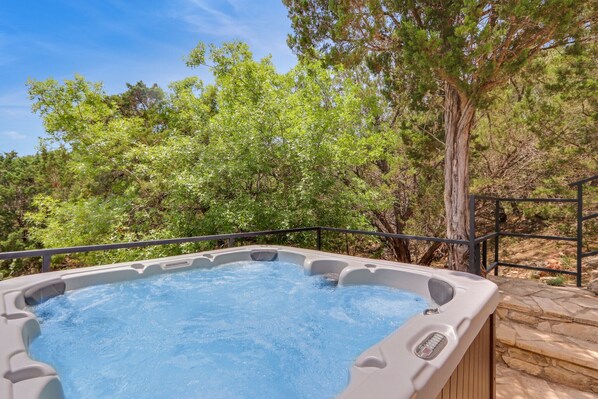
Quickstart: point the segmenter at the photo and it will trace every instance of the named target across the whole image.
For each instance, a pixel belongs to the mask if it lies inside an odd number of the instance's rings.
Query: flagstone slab
[[[589,342],[562,335],[535,329],[519,324],[514,324],[497,330],[497,339],[506,345],[511,346],[542,355],[553,359],[557,359],[598,371],[598,343]],[[507,337],[504,332],[515,330],[514,344],[512,334]]]
[[[577,389],[547,381],[507,367],[498,363],[496,370],[496,399],[596,399],[598,396],[590,392],[581,391]]]
[[[534,281],[492,276],[491,280],[498,285],[501,298],[499,309],[513,310],[529,316],[533,316],[548,320],[579,323],[598,327],[598,297],[583,289],[568,287],[549,287],[542,283]],[[528,321],[526,324],[533,324]]]
[[[551,325],[547,323],[550,327],[550,331],[559,334],[571,337],[577,337],[589,342],[598,343],[598,327],[584,324],[574,323],[560,323]],[[538,325],[538,329],[542,329],[543,326]]]
[[[562,306],[558,304],[553,300],[549,298],[537,297],[532,296],[533,299],[538,305],[541,309],[542,313],[545,314],[554,316],[558,317],[563,316],[567,318],[572,320],[571,313],[567,309]]]
[[[521,375],[537,376],[543,382],[537,383],[545,388],[552,383],[562,384],[587,392],[589,396],[598,398],[598,298],[586,290],[572,287],[550,287],[536,281],[491,277],[498,286],[501,298],[497,313],[497,359],[502,366],[507,365],[514,371],[519,369]],[[513,395],[522,391],[513,390],[505,385],[501,388]],[[535,397],[550,398],[550,395],[535,396],[528,392],[526,396],[508,396],[512,397]],[[497,398],[500,385],[497,380]],[[584,394],[573,397],[585,398]],[[567,397],[565,394],[554,397]]]

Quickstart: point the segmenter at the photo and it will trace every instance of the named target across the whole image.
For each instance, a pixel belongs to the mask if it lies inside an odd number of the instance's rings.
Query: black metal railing
[[[387,233],[380,232],[317,226],[318,227],[306,227],[287,229],[236,233],[178,238],[144,241],[92,245],[57,248],[7,252],[0,252],[0,260],[7,260],[23,258],[42,257],[42,265],[41,272],[50,272],[51,256],[69,254],[132,248],[199,242],[228,240],[228,245],[232,246],[235,240],[245,238],[303,232],[316,232],[316,241],[315,246],[318,250],[322,250],[322,232],[326,231],[340,233],[419,241],[436,242],[451,244],[470,245],[470,241],[443,238]],[[474,272],[474,267],[470,264],[470,271]]]
[[[493,271],[498,275],[498,267],[503,266],[571,275],[575,275],[577,279],[577,286],[581,286],[582,266],[582,259],[589,256],[598,255],[598,250],[583,253],[583,222],[598,217],[598,213],[583,215],[583,184],[593,181],[598,179],[597,175],[570,184],[577,187],[577,198],[573,199],[565,198],[513,198],[470,195],[469,200],[470,215],[469,236],[468,240],[421,236],[319,226],[285,229],[200,236],[143,241],[33,250],[6,252],[0,252],[0,260],[8,260],[24,258],[41,257],[42,263],[41,272],[49,272],[51,268],[51,256],[60,255],[132,248],[211,241],[217,241],[228,240],[228,245],[232,246],[237,239],[305,232],[316,232],[316,249],[322,250],[322,232],[329,232],[400,239],[411,241],[437,242],[452,245],[466,245],[469,251],[468,272],[479,275]],[[501,231],[499,212],[501,202],[577,203],[577,233],[575,237],[566,237],[529,234]],[[575,241],[577,245],[577,271],[557,270],[542,267],[518,264],[501,261],[499,257],[500,236],[555,240]],[[494,232],[476,238],[475,210],[476,200],[495,201],[494,223]],[[494,240],[494,261],[488,265],[488,240]]]
[[[235,239],[272,235],[294,233],[299,232],[314,231],[318,227],[305,227],[280,230],[273,230],[227,234],[212,235],[144,241],[91,245],[82,246],[32,250],[8,252],[0,252],[0,260],[5,260],[36,257],[42,257],[42,265],[41,272],[46,272],[50,271],[51,259],[52,255],[59,255],[121,249],[177,244],[211,241],[228,240],[231,247]]]
[[[493,271],[497,276],[499,266],[501,266],[576,276],[576,285],[581,288],[582,280],[582,264],[583,258],[598,254],[598,250],[583,253],[583,222],[593,219],[598,217],[598,213],[584,215],[583,208],[583,185],[598,179],[597,175],[571,183],[570,187],[577,187],[577,198],[515,198],[483,196],[470,196],[470,211],[472,216],[475,209],[476,200],[494,201],[494,231],[484,236],[474,239],[476,247],[474,251],[479,254],[481,245],[481,266],[487,274]],[[500,212],[501,202],[565,203],[576,204],[576,236],[554,236],[501,231],[500,220]],[[501,261],[499,255],[500,237],[512,237],[547,240],[552,240],[576,242],[576,271],[558,270],[537,266]],[[494,240],[494,258],[492,263],[488,264],[488,240]],[[475,227],[473,231],[475,236]]]

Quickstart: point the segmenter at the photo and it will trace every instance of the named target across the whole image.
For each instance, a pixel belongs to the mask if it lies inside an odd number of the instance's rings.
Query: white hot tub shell
[[[89,286],[142,278],[152,275],[199,268],[209,268],[233,262],[251,260],[278,260],[301,265],[308,275],[326,274],[336,276],[339,286],[362,284],[384,285],[413,292],[426,298],[431,307],[424,314],[416,315],[391,334],[359,355],[351,367],[349,384],[339,397],[343,399],[406,398],[464,397],[464,391],[473,398],[494,398],[494,338],[493,315],[499,300],[497,287],[492,282],[471,274],[380,260],[376,260],[280,246],[246,246],[180,256],[32,275],[0,281],[0,394],[0,398],[13,399],[59,399],[64,397],[60,377],[51,366],[31,359],[28,354],[28,344],[41,333],[39,323],[29,307],[65,292]]]

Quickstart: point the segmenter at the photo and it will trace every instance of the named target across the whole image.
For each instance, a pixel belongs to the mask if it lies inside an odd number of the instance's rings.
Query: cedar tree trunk
[[[447,230],[447,238],[452,239],[468,240],[469,234],[468,230],[469,222],[469,204],[468,199],[469,185],[468,155],[470,135],[473,126],[475,115],[475,108],[470,99],[450,84],[445,82],[444,112],[445,136],[446,141],[445,150],[445,177],[444,196]],[[468,271],[468,249],[466,245],[448,245],[448,268],[455,270]]]

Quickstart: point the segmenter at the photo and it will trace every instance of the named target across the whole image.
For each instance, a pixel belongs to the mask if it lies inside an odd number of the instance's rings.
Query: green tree
[[[101,84],[89,82],[82,77],[77,76],[62,83],[52,80],[29,82],[29,93],[33,102],[33,110],[41,115],[51,143],[65,148],[69,155],[62,168],[69,174],[70,181],[68,191],[61,193],[58,189],[36,198],[36,212],[31,213],[32,234],[47,246],[78,245],[102,242],[131,241],[157,236],[171,236],[168,227],[163,225],[165,210],[164,203],[166,180],[155,178],[152,162],[153,150],[169,136],[165,126],[168,112],[164,93],[156,86],[149,88],[142,82],[128,86],[128,90],[119,95],[111,96],[104,92]]]
[[[37,154],[19,157],[15,152],[0,154],[0,251],[5,252],[39,248],[40,242],[30,235],[30,226],[26,214],[34,209],[33,201],[36,196],[48,193],[52,191],[58,194],[63,192],[66,180],[62,166],[68,156],[64,151],[60,149],[49,151],[42,146]],[[39,267],[39,259],[18,259],[13,261],[8,260],[0,262],[0,279],[4,276],[13,276],[28,272]]]
[[[494,99],[482,113],[475,129],[472,173],[474,180],[473,189],[477,192],[511,196],[575,196],[568,187],[568,183],[593,174],[598,168],[598,100],[595,94],[598,89],[598,51],[595,45],[569,47],[545,52],[526,67],[519,76],[511,78],[508,84],[494,92]]]
[[[208,56],[200,53],[205,47],[201,46],[192,53],[202,62],[208,62],[215,78],[215,85],[204,88],[188,81],[174,85],[176,97],[173,102],[180,104],[181,97],[192,110],[188,113],[200,116],[193,136],[175,145],[172,158],[192,160],[183,168],[174,191],[183,202],[187,202],[201,212],[202,231],[206,233],[259,229],[283,228],[321,223],[333,225],[353,225],[363,218],[351,208],[350,200],[338,176],[343,173],[344,164],[336,156],[336,143],[341,135],[353,128],[356,102],[349,99],[347,86],[342,88],[337,78],[316,64],[301,65],[286,74],[278,74],[269,58],[255,62],[246,44],[231,43],[219,48],[211,46]],[[192,100],[190,90],[199,88],[197,100]],[[189,61],[191,66],[201,66],[196,63]]]
[[[588,27],[588,22],[596,16],[595,4],[570,0],[486,1],[369,1],[285,0],[295,33],[288,42],[301,56],[317,56],[323,53],[331,63],[342,62],[348,64],[368,63],[373,72],[384,74],[389,88],[395,90],[400,86],[412,93],[414,101],[425,104],[433,91],[439,91],[443,98],[445,156],[444,169],[444,195],[447,237],[454,239],[467,239],[469,219],[468,199],[469,181],[469,143],[477,112],[485,106],[492,91],[506,82],[544,48],[557,46],[575,41]],[[451,246],[448,262],[451,268],[466,269],[468,250],[463,246]]]
[[[573,198],[578,194],[568,183],[596,174],[598,167],[598,101],[595,94],[598,88],[598,55],[596,44],[580,46],[570,46],[544,52],[527,66],[505,86],[496,90],[488,108],[482,111],[473,135],[472,168],[472,190],[477,193],[484,193],[506,197],[550,197]],[[575,236],[576,216],[574,206],[551,204],[522,204],[512,203],[505,206],[505,217],[509,224],[508,228],[530,233],[544,233],[551,231],[568,236]],[[583,188],[585,213],[592,213],[598,210],[598,191],[589,184]],[[589,249],[593,248],[598,237],[598,223],[588,220],[584,225],[584,235],[588,240]],[[483,226],[486,217],[493,223],[493,203],[480,203],[486,207],[478,208],[476,217]]]
[[[416,99],[412,90],[389,90],[409,81],[390,81],[388,76],[372,73],[363,65],[351,68],[324,67],[320,61],[305,59],[290,72],[278,74],[269,58],[255,60],[245,43],[228,43],[220,47],[199,45],[187,59],[189,67],[208,67],[215,77],[210,85],[193,76],[170,84],[168,91],[139,82],[120,94],[108,95],[100,85],[79,77],[60,83],[54,81],[30,82],[30,94],[57,150],[42,149],[36,157],[7,159],[2,189],[12,220],[5,229],[27,239],[12,240],[2,248],[20,249],[29,246],[64,246],[315,225],[377,229],[386,232],[438,236],[444,228],[441,167],[445,152],[441,93],[431,91]],[[479,121],[472,133],[472,190],[501,194],[570,194],[556,191],[568,181],[596,169],[595,49],[571,46],[546,52],[493,92],[493,98],[478,110]],[[438,244],[424,245],[388,238],[382,247],[376,240],[362,242],[362,251],[402,261],[428,264],[437,258]],[[131,250],[57,259],[62,264],[93,264],[181,253],[181,247],[161,247],[135,251]],[[313,245],[313,236],[292,236],[288,241],[301,245]],[[13,275],[24,270],[11,263]],[[327,236],[331,246],[340,243]]]
[[[14,151],[0,156],[0,251],[4,252],[28,249],[30,245],[26,223],[25,214],[31,207],[31,197],[39,192],[36,186],[36,180],[39,174],[39,158],[35,156],[19,157]],[[27,265],[21,260],[14,261],[1,261],[0,266],[0,279],[5,275],[12,275],[24,271]]]
[[[345,88],[353,87],[344,94],[350,94],[353,102],[352,126],[361,126],[360,130],[350,129],[337,146],[338,157],[343,160],[346,173],[342,180],[355,208],[364,215],[371,226],[380,232],[439,236],[443,222],[437,193],[442,190],[438,165],[442,162],[441,126],[437,113],[426,109],[416,109],[411,106],[408,96],[403,93],[395,93],[395,110],[384,97],[384,85],[380,78],[369,73],[366,68],[359,67],[335,72],[343,77],[341,83]],[[387,257],[403,262],[429,264],[433,259],[439,244],[428,244],[395,238],[385,238]]]
[[[52,139],[71,151],[65,168],[72,173],[72,186],[66,198],[52,195],[38,196],[35,203],[37,211],[30,214],[33,236],[48,246],[78,245],[100,241],[108,242],[160,237],[180,236],[321,224],[357,227],[365,223],[344,183],[347,165],[340,155],[339,144],[350,145],[349,135],[366,137],[368,125],[358,117],[367,113],[361,105],[360,85],[350,84],[317,63],[303,65],[286,74],[277,73],[269,58],[255,62],[246,44],[230,43],[219,48],[212,46],[208,58],[215,83],[207,86],[194,77],[170,84],[171,91],[167,94],[139,83],[121,94],[107,95],[99,84],[85,81],[81,76],[61,84],[54,81],[30,82],[30,93]],[[100,260],[89,257],[88,262]]]

